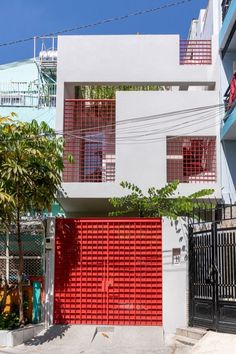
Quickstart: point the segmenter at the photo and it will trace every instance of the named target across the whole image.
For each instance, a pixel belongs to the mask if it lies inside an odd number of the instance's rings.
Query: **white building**
[[[195,41],[180,41],[179,35],[138,35],[116,36],[73,36],[59,37],[58,43],[57,114],[56,130],[64,131],[67,142],[66,153],[72,153],[75,161],[74,165],[66,164],[63,187],[66,193],[59,201],[69,216],[90,215],[106,215],[109,208],[108,198],[123,195],[123,191],[119,185],[122,180],[133,182],[145,190],[151,186],[160,187],[173,180],[180,180],[179,193],[187,195],[203,188],[211,188],[215,190],[213,198],[221,198],[219,126],[220,115],[219,102],[219,70],[217,66],[218,54],[218,37],[214,32],[203,40]],[[117,90],[114,101],[88,101],[84,101],[75,96],[79,89],[85,85],[96,86],[100,85],[115,86],[147,86],[156,85],[161,86],[163,90],[141,91],[131,90],[127,91]],[[195,153],[195,158],[188,156]]]
[[[187,195],[205,188],[213,188],[214,192],[211,198],[221,199],[220,144],[219,130],[222,113],[219,94],[220,72],[218,64],[218,29],[212,25],[213,14],[216,10],[213,1],[209,1],[208,11],[201,11],[199,20],[194,22],[190,31],[190,39],[184,42],[176,35],[68,36],[58,38],[57,103],[56,131],[63,131],[66,142],[65,155],[65,168],[63,176],[63,192],[58,198],[68,217],[106,217],[111,207],[107,199],[124,195],[125,191],[120,186],[120,181],[128,181],[134,183],[144,190],[152,186],[161,187],[167,183],[176,180],[180,181],[178,194]],[[180,221],[173,226],[168,220],[163,219],[163,246],[162,250],[163,280],[163,327],[166,333],[173,333],[178,326],[186,326],[188,322],[187,234],[184,222]],[[67,285],[66,297],[58,275],[64,269],[60,257],[64,257],[59,244],[56,254],[56,289],[55,312],[59,321],[69,314],[72,323],[81,323],[73,315],[82,309],[74,307],[70,316],[66,301],[72,297],[75,304],[77,299],[70,287],[80,287],[74,279],[74,285]],[[96,234],[83,242],[95,242],[93,247],[96,254]],[[74,164],[66,162],[66,156],[70,152],[74,158]],[[112,287],[113,282],[106,278],[103,288]],[[53,293],[50,287],[48,293],[48,304]],[[62,226],[56,228],[56,235],[61,234]],[[67,278],[68,284],[73,277],[69,271]],[[95,281],[99,290],[100,278]],[[71,251],[67,250],[66,263]],[[80,223],[80,219],[75,219],[75,223]],[[80,225],[72,230],[80,230]]]

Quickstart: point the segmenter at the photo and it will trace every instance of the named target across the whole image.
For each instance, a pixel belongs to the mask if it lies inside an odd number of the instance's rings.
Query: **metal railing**
[[[225,18],[228,11],[230,5],[232,1],[233,0],[223,0],[221,4],[222,12],[222,20],[223,22]]]
[[[211,40],[180,40],[180,65],[208,65],[212,64],[212,47]]]
[[[235,107],[236,105],[236,92],[234,88],[236,83],[236,79],[233,75],[233,77],[224,95],[224,100],[225,110],[226,114],[224,120],[226,120]]]
[[[40,84],[33,82],[0,82],[0,106],[19,107],[56,107],[56,84],[49,83],[45,84],[40,83]]]
[[[23,251],[24,266],[23,275],[23,281],[27,283],[30,276],[42,276],[44,273],[44,243],[45,241],[44,230],[41,223],[36,220],[33,220],[29,222],[22,222],[22,230],[21,235]],[[17,272],[19,265],[19,251],[18,247],[17,236],[13,228],[10,234],[6,234],[0,233],[0,266],[1,272],[5,275],[8,282],[12,284],[17,282]]]

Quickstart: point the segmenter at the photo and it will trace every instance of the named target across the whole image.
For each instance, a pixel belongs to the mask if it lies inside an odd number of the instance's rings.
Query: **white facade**
[[[108,199],[126,194],[119,184],[123,181],[128,181],[137,185],[145,191],[150,187],[163,187],[167,182],[167,137],[216,137],[216,181],[210,182],[180,183],[177,193],[181,195],[188,195],[204,188],[214,188],[213,198],[221,199],[220,142],[219,134],[221,115],[219,104],[220,72],[218,62],[218,31],[212,16],[216,13],[215,1],[209,0],[208,9],[201,11],[199,19],[194,22],[190,34],[190,39],[212,40],[212,63],[199,65],[193,62],[190,66],[187,62],[180,64],[180,39],[178,35],[88,36],[73,36],[59,37],[58,44],[57,99],[57,111],[56,130],[64,131],[64,114],[66,110],[65,100],[76,99],[75,87],[86,85],[158,85],[165,88],[161,91],[116,91],[115,131],[116,135],[115,150],[115,180],[108,182],[67,182],[62,185],[64,191],[58,199],[69,217],[85,216],[106,216],[110,208]],[[165,334],[175,333],[176,327],[186,326],[188,322],[188,271],[187,224],[181,219],[173,223],[163,217],[163,327]],[[79,131],[74,131],[72,126],[71,137],[77,137],[78,141],[82,138]],[[179,258],[176,264],[173,257],[174,249],[179,251]],[[71,117],[76,119],[76,114],[72,110]]]
[[[63,130],[64,99],[75,99],[75,86],[88,84],[125,85],[162,85],[171,89],[162,91],[116,92],[116,173],[115,182],[105,183],[64,183],[63,187],[67,195],[60,200],[68,215],[93,215],[105,213],[108,207],[107,198],[117,196],[121,196],[124,192],[119,185],[120,181],[126,180],[136,184],[145,190],[152,186],[160,187],[166,185],[166,162],[167,158],[166,141],[167,136],[218,136],[219,126],[219,113],[215,111],[207,117],[206,111],[202,114],[207,119],[197,119],[195,115],[190,113],[185,115],[181,112],[175,115],[175,121],[171,114],[158,122],[158,115],[177,111],[188,110],[217,105],[219,101],[218,86],[218,69],[215,64],[217,59],[217,37],[213,35],[212,40],[212,65],[180,65],[179,58],[179,36],[175,35],[131,35],[127,36],[72,36],[60,37],[58,43],[57,104],[57,115],[56,130]],[[149,116],[156,116],[157,125],[150,128],[147,134],[151,133],[153,129],[161,129],[152,143],[124,143],[124,130],[117,128],[126,120]],[[180,185],[178,192],[182,194],[189,194],[204,188],[214,188],[214,198],[220,198],[220,169],[219,151],[217,151],[217,178],[215,183],[184,183]],[[134,128],[141,133],[143,126]],[[132,120],[128,127],[132,129]]]

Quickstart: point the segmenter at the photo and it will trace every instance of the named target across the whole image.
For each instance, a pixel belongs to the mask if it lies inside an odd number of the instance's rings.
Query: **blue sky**
[[[32,0],[10,0],[1,2],[0,44],[10,41],[33,36],[50,33],[64,29],[92,23],[104,19],[123,15],[145,9],[158,7],[168,3],[179,2],[180,0],[90,0],[42,0],[38,1]],[[157,12],[134,17],[122,21],[105,24],[92,28],[70,33],[87,35],[94,34],[134,34],[138,32],[142,34],[180,34],[181,38],[186,38],[191,20],[197,17],[200,9],[206,7],[208,0],[190,0],[187,3],[167,9],[161,10]],[[10,46],[0,47],[0,64],[28,58],[33,57],[33,41]]]

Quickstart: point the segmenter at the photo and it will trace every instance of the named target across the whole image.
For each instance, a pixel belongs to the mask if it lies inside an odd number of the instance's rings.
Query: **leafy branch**
[[[165,216],[175,220],[179,216],[186,216],[197,206],[202,203],[200,199],[209,196],[215,191],[212,189],[203,189],[188,196],[182,196],[176,195],[177,189],[179,185],[179,181],[172,182],[167,184],[161,188],[150,187],[147,192],[147,196],[137,185],[124,181],[120,183],[121,187],[130,191],[128,195],[121,197],[110,198],[109,201],[116,210],[108,214],[111,216],[117,216],[126,215],[144,217],[160,217]]]

